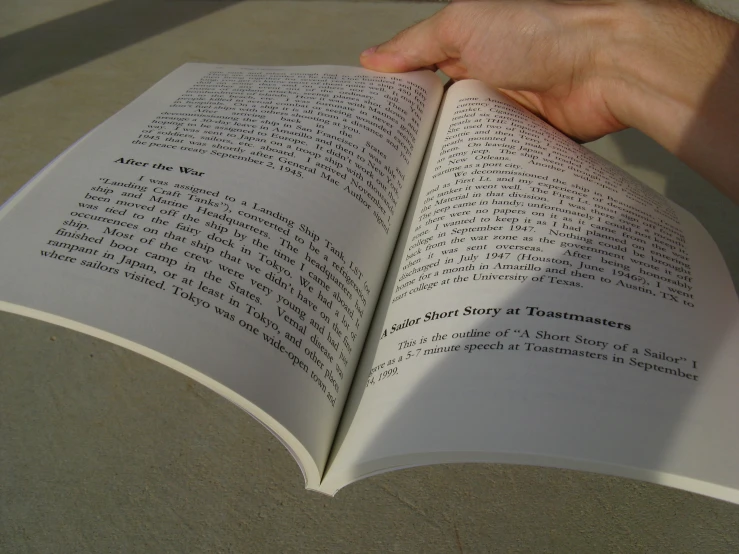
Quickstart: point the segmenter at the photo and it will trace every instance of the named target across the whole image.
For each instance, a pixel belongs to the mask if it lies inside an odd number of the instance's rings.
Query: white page
[[[406,226],[404,252],[391,264],[399,279],[387,285],[378,309],[388,311],[375,322],[367,344],[380,344],[362,360],[346,415],[357,409],[322,485],[329,494],[352,480],[388,469],[436,462],[493,461],[569,467],[651,480],[734,501],[739,500],[739,444],[735,423],[739,415],[737,299],[729,275],[712,240],[692,216],[476,82],[466,81],[454,85],[447,94],[411,224]]]
[[[10,200],[0,214],[0,308],[78,329],[129,347],[186,373],[240,405],[274,430],[298,457],[309,481],[317,483],[329,448],[441,96],[441,84],[430,71],[404,76],[384,76],[360,69],[331,67],[259,68],[190,64],[183,66],[87,136]]]

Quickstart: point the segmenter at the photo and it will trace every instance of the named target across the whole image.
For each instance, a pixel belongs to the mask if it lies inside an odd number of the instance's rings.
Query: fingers
[[[444,9],[433,16],[403,31],[387,42],[376,47],[370,48],[361,54],[360,61],[365,68],[386,72],[401,72],[410,71],[425,67],[433,66],[448,59],[456,50],[453,45],[444,41],[446,33],[441,32],[444,21]]]

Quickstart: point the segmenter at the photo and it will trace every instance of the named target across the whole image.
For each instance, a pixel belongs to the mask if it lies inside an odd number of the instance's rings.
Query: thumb
[[[385,72],[404,72],[435,65],[450,58],[456,49],[449,44],[444,43],[439,32],[443,23],[445,8],[433,16],[403,31],[387,42],[364,51],[360,57],[360,62],[365,68]]]

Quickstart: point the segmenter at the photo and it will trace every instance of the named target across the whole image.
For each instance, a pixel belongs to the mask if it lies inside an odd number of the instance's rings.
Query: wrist
[[[628,1],[620,4],[614,9],[609,40],[603,41],[598,56],[602,79],[608,82],[603,87],[605,100],[616,118],[625,125],[639,129],[677,155],[686,135],[699,119],[706,116],[705,103],[720,76],[730,80],[732,71],[739,80],[739,60],[733,59],[732,46],[737,37],[737,25],[689,4],[676,1],[638,2]]]

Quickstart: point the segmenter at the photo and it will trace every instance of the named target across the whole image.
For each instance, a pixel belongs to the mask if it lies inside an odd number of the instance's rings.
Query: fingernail
[[[361,54],[362,57],[371,55],[377,50],[377,46],[373,46],[363,51]]]

